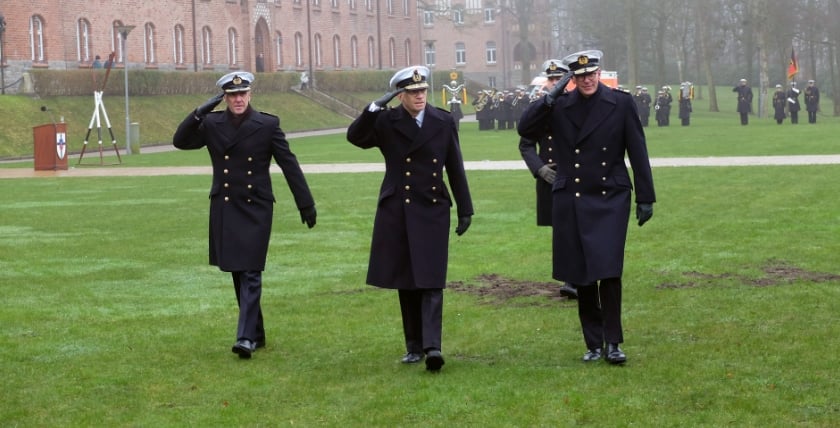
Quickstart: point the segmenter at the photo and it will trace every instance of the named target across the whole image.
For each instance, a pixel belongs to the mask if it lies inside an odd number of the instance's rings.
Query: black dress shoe
[[[413,364],[418,363],[423,360],[423,354],[421,353],[408,352],[402,357],[401,362],[401,363],[406,364]]]
[[[578,293],[576,288],[572,284],[568,283],[564,283],[564,284],[559,291],[560,295],[565,297],[570,300],[577,299]]]
[[[618,344],[609,344],[607,348],[607,353],[606,360],[611,364],[617,365],[625,363],[627,359],[625,354],[621,350]]]
[[[583,362],[589,362],[596,361],[600,360],[602,356],[601,352],[601,348],[594,348],[596,349],[591,349],[586,352],[582,358]]]
[[[258,340],[254,342],[254,349],[257,350],[255,349],[265,348],[266,344],[265,340],[264,339],[262,340]]]
[[[238,354],[240,359],[247,359],[251,358],[251,354],[255,351],[255,343],[247,339],[241,339],[236,341],[236,342],[232,348],[232,352]]]
[[[431,371],[439,371],[445,362],[440,351],[438,350],[431,350],[426,353],[426,370]]]

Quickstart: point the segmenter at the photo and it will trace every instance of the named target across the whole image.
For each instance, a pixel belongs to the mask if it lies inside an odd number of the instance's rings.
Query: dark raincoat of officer
[[[587,350],[582,359],[587,362],[600,360],[605,346],[605,360],[612,364],[623,364],[627,357],[618,345],[624,342],[621,320],[621,297],[625,247],[633,191],[635,182],[636,216],[640,227],[651,218],[656,197],[644,133],[632,96],[624,91],[611,89],[599,81],[602,51],[590,50],[572,54],[563,59],[573,77],[575,89],[566,93],[562,92],[568,80],[563,79],[545,96],[530,105],[521,118],[518,130],[523,138],[537,139],[545,134],[547,127],[553,140],[556,175],[552,186],[553,278],[575,284],[578,292],[578,313]],[[633,172],[632,181],[625,161],[626,154]]]
[[[453,203],[457,205],[458,223],[455,232],[459,236],[466,232],[471,222],[473,208],[455,124],[450,114],[427,104],[428,67],[412,66],[398,71],[390,80],[390,91],[374,102],[357,117],[347,130],[347,141],[363,149],[376,148],[383,154],[386,171],[379,192],[373,229],[366,284],[382,288],[398,290],[406,352],[401,361],[406,364],[420,363],[425,358],[426,370],[439,371],[444,364],[441,345],[443,302],[443,291],[446,285],[450,230],[450,214]],[[386,108],[389,101],[397,95],[401,105],[394,108]]]
[[[273,217],[275,199],[269,169],[273,159],[280,166],[303,222],[311,229],[316,223],[315,203],[302,171],[279,125],[279,117],[256,111],[250,105],[253,74],[246,72],[232,72],[219,79],[217,85],[223,92],[209,100],[185,118],[174,134],[173,143],[177,148],[189,150],[207,147],[213,167],[213,176],[210,194],[209,247],[209,262],[223,271],[231,273],[239,309],[237,335],[232,351],[242,358],[250,358],[255,349],[265,347],[266,341],[261,308],[262,272],[265,268]],[[222,111],[212,111],[224,99],[228,108]]]

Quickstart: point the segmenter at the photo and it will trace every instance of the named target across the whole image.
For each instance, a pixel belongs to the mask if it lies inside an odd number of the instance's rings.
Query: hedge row
[[[222,73],[217,72],[206,72],[138,70],[129,70],[128,75],[129,94],[134,96],[173,95],[184,95],[216,92],[215,83]],[[88,95],[95,90],[102,90],[106,77],[106,69],[92,69],[90,70],[31,70],[32,82],[35,93],[43,97]],[[319,71],[314,73],[314,81],[319,90],[330,92],[386,92],[393,71],[379,70],[375,71]],[[295,72],[277,72],[275,73],[260,73],[256,76],[254,88],[264,92],[285,92],[300,84],[300,74]],[[112,69],[108,75],[104,90],[108,94],[121,94],[125,92],[125,75],[122,69]],[[438,89],[445,82],[449,82],[449,71],[434,72],[434,81]]]

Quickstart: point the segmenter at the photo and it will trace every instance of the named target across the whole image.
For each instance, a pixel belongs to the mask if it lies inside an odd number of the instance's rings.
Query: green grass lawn
[[[237,316],[230,277],[207,265],[207,215],[210,176],[0,179],[0,282],[4,303],[0,312],[0,372],[5,386],[0,401],[0,418],[5,426],[490,426],[494,427],[571,426],[836,426],[840,405],[836,372],[840,359],[833,350],[840,311],[840,239],[839,166],[715,167],[654,168],[658,199],[653,219],[642,228],[630,227],[626,256],[624,312],[626,367],[580,363],[584,351],[575,303],[546,297],[552,286],[549,229],[535,227],[533,177],[523,171],[468,171],[476,213],[468,233],[451,239],[449,281],[444,314],[444,370],[436,375],[397,363],[404,350],[396,293],[364,285],[372,223],[381,174],[311,174],[307,177],[318,205],[318,225],[311,231],[301,224],[282,177],[275,177],[276,214],[263,295],[269,346],[244,362],[231,352]],[[821,116],[818,124],[781,125],[755,117],[743,128],[734,112],[708,113],[696,102],[691,125],[646,128],[651,157],[670,157],[839,154],[840,119]],[[382,162],[377,151],[356,149],[340,135],[290,139],[301,163]],[[478,131],[475,123],[462,123],[461,141],[466,160],[520,160],[515,131]],[[125,166],[188,166],[209,164],[205,150],[125,156]],[[493,275],[511,284],[530,283],[546,292],[532,296],[479,295]],[[30,160],[0,166],[31,169]],[[161,135],[174,131],[160,124]]]
[[[318,225],[311,231],[301,224],[281,177],[274,182],[278,200],[263,297],[269,345],[246,362],[230,352],[238,316],[229,276],[207,265],[207,195],[210,179],[202,176],[0,179],[0,278],[4,303],[0,315],[0,374],[4,383],[0,411],[5,426],[638,426],[834,426],[840,412],[835,344],[840,303],[837,255],[840,250],[840,202],[836,196],[840,166],[655,168],[658,198],[653,219],[642,228],[630,227],[626,259],[624,308],[626,367],[580,363],[584,349],[574,303],[541,297],[489,298],[468,292],[484,285],[477,277],[492,274],[509,280],[550,283],[550,233],[534,225],[533,179],[524,171],[470,171],[476,214],[469,232],[451,240],[449,281],[467,284],[464,291],[447,290],[444,317],[444,370],[436,375],[397,363],[404,350],[396,294],[364,285],[369,239],[381,173],[308,175],[319,211]],[[478,147],[464,147],[476,159]],[[695,131],[673,127],[668,132]]]

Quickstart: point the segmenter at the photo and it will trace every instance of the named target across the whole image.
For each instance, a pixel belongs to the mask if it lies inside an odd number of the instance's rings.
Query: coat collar
[[[575,139],[575,145],[577,145],[599,127],[615,108],[617,103],[615,94],[606,86],[602,83],[599,83],[599,88],[586,103],[591,103],[591,105],[586,105],[582,96],[575,90],[570,95],[569,101],[565,107],[572,121],[579,130]]]

